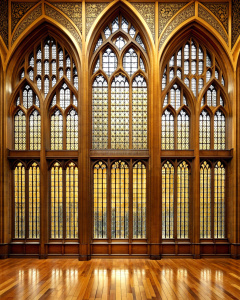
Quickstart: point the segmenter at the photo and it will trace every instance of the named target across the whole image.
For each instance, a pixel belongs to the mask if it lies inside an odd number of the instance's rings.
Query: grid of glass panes
[[[182,109],[179,113],[178,117],[177,118],[177,148],[180,150],[185,150],[189,149],[189,140],[190,136],[189,132],[190,128],[190,123],[189,116],[186,111]]]
[[[211,238],[211,168],[207,161],[203,161],[200,167],[200,238]]]
[[[166,109],[163,114],[162,117],[162,135],[161,142],[163,151],[164,150],[173,150],[174,148],[174,119],[173,115],[170,110]]]
[[[16,166],[14,170],[14,222],[14,237],[17,238],[25,238],[25,168],[22,163],[19,162]]]
[[[35,109],[30,115],[29,120],[29,133],[30,141],[29,139],[30,146],[30,150],[40,150],[41,146],[41,117],[38,111],[38,110]]]
[[[164,239],[173,238],[174,228],[174,166],[168,161],[163,164],[162,169],[162,238]]]
[[[93,212],[93,237],[96,238],[107,238],[107,169],[106,164],[101,161],[99,161],[94,165],[93,186],[93,202],[94,207]]]
[[[57,108],[51,116],[51,150],[62,150],[63,148],[63,117],[61,113]]]
[[[147,90],[146,79],[142,75],[137,75],[134,81],[133,86],[129,86],[128,76],[132,76],[137,72],[146,71],[143,52],[141,48],[146,49],[142,39],[138,31],[120,14],[110,23],[105,28],[101,33],[94,49],[95,54],[93,70],[93,74],[98,72],[97,76],[93,78],[92,91],[92,149],[99,149],[143,149],[147,149]],[[108,44],[110,38],[120,51],[117,51]],[[132,41],[135,37],[140,46],[139,49],[135,46],[131,46]],[[122,30],[129,34],[128,39],[122,36]],[[135,96],[136,96],[138,104],[133,103]],[[111,90],[111,98],[108,99],[109,90]],[[123,72],[121,65],[120,59],[122,59]],[[133,98],[128,98],[132,92]],[[135,89],[139,90],[135,93],[138,95],[134,95]],[[137,80],[139,85],[134,86]],[[133,140],[128,140],[131,135]],[[98,74],[102,70],[104,74]],[[139,86],[142,80],[142,87]],[[131,123],[129,118],[133,118]],[[125,53],[121,54],[122,50]],[[110,81],[110,76],[113,77]],[[132,110],[133,116],[130,113]],[[107,119],[110,117],[111,121]]]
[[[14,138],[15,150],[26,150],[26,117],[22,110],[18,110],[15,115],[14,118]]]
[[[129,168],[127,164],[123,161],[118,161],[112,164],[111,171],[111,238],[115,239],[128,238],[129,234]]]
[[[225,168],[223,164],[219,161],[215,164],[214,171],[214,238],[225,238],[225,175]]]
[[[133,167],[133,238],[146,238],[146,219],[147,215],[146,204],[146,169],[145,165],[141,162],[137,162]]]
[[[68,113],[66,119],[66,149],[69,150],[78,150],[78,115],[76,110],[72,108]]]
[[[66,169],[66,238],[78,238],[78,167],[72,162],[70,163],[69,163]]]
[[[203,110],[200,115],[199,120],[199,149],[202,150],[209,150],[210,148],[211,127],[210,124],[210,116],[206,110]]]
[[[184,161],[178,165],[177,170],[177,238],[188,238],[189,236],[189,168],[188,164]]]
[[[40,238],[40,169],[38,165],[34,162],[30,167],[29,170],[29,186],[28,190],[29,204],[29,238]]]
[[[51,231],[50,237],[53,238],[63,238],[63,172],[62,168],[58,162],[56,162],[51,168],[51,188],[50,207],[51,205],[50,212],[51,217],[50,228],[50,233]]]
[[[134,79],[132,85],[132,139],[133,149],[147,149],[147,85],[146,81],[144,77],[140,75],[137,75]]]
[[[221,110],[219,110],[215,113],[214,118],[214,149],[217,150],[225,150],[226,138],[225,136],[226,130],[225,116]]]
[[[108,149],[108,85],[106,79],[102,75],[98,75],[95,79],[92,86],[92,149]]]

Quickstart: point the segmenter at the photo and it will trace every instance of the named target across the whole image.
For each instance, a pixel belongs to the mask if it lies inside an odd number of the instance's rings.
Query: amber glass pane
[[[122,161],[118,161],[113,164],[111,170],[111,237],[117,239],[124,238],[128,238],[129,232],[129,169],[126,163]]]
[[[146,169],[145,165],[141,162],[139,162],[134,165],[133,170],[133,238],[146,238],[146,213],[147,215],[146,206]]]
[[[174,222],[174,168],[172,164],[168,161],[162,166],[162,238],[166,239],[169,238],[173,238]]]
[[[126,77],[120,74],[113,79],[111,87],[111,149],[129,149],[129,84]]]
[[[214,149],[219,150],[224,150],[225,148],[225,144],[226,140],[225,135],[225,117],[221,110],[219,110],[215,113],[214,120]]]
[[[18,163],[14,171],[14,204],[15,208],[14,215],[15,220],[14,231],[14,237],[17,238],[25,238],[25,169],[22,163]]]
[[[51,238],[63,238],[63,188],[62,181],[63,183],[62,172],[62,168],[59,163],[55,163],[51,169],[51,207],[50,211],[51,215],[51,235],[50,233]]]
[[[103,76],[99,74],[95,79],[93,83],[92,90],[92,145],[93,149],[108,149],[108,86],[107,82]]]
[[[147,149],[147,85],[145,80],[143,76],[139,75],[134,78],[132,85],[132,137],[133,149]]]
[[[165,150],[173,150],[174,148],[174,118],[172,114],[169,110],[166,109],[163,114],[162,117],[162,140],[161,138],[162,145],[162,149]]]
[[[51,150],[62,150],[63,148],[63,117],[59,110],[55,110],[55,111],[51,117]]]
[[[74,163],[70,163],[67,168],[66,171],[66,238],[78,238],[78,168]]]
[[[40,150],[41,148],[41,117],[38,111],[36,110],[34,110],[31,114],[29,118],[29,127],[30,145],[30,150]]]
[[[184,161],[179,164],[179,165],[177,169],[177,238],[188,238],[189,236],[189,169],[188,164]]]
[[[203,110],[199,118],[199,149],[202,150],[209,150],[210,148],[210,117],[207,111]]]
[[[211,238],[211,170],[209,164],[205,161],[201,164],[200,171],[200,238]]]
[[[35,163],[33,163],[29,169],[29,238],[40,238],[40,170],[39,166]]]
[[[190,131],[189,117],[185,110],[181,110],[178,116],[177,121],[177,148],[181,150],[185,150],[189,149],[189,129]]]
[[[107,238],[107,168],[105,164],[100,161],[94,165],[94,171],[93,169],[94,174],[93,181],[93,189],[94,207],[93,216],[94,220],[93,237],[96,238]]]
[[[14,117],[14,138],[15,150],[26,150],[26,117],[22,110],[18,110]]]
[[[67,115],[66,124],[66,149],[69,150],[78,150],[78,115],[75,109],[70,109],[70,110]]]
[[[225,176],[226,176],[225,172],[225,168],[223,164],[219,161],[215,164],[214,173],[214,238],[225,238]]]

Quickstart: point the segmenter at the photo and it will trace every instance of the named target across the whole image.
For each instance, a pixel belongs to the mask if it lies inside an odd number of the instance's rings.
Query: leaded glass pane
[[[14,138],[15,150],[26,150],[26,117],[22,110],[18,110],[14,117]]]
[[[49,80],[50,79],[46,78],[44,80],[44,94],[45,98],[46,98],[49,91]]]
[[[40,150],[41,148],[41,117],[38,111],[36,110],[34,110],[31,114],[29,118],[29,138],[30,150]]]
[[[28,74],[31,81],[32,79],[32,82],[34,78],[34,74],[33,70],[29,70]]]
[[[161,137],[162,149],[165,150],[173,150],[174,148],[174,118],[171,112],[170,111],[166,109],[163,114],[162,117],[162,139]]]
[[[174,224],[174,168],[172,164],[168,161],[162,166],[162,238],[165,239],[173,238]]]
[[[102,61],[102,63],[103,71],[109,76],[116,70],[118,62],[117,57],[113,51],[109,48],[107,48],[103,54]]]
[[[120,74],[113,79],[111,87],[111,149],[129,149],[129,84],[126,77]]]
[[[129,35],[133,38],[134,38],[136,31],[134,27],[132,25],[129,31]]]
[[[127,33],[128,33],[128,22],[122,15],[122,22],[121,26],[123,30]]]
[[[196,79],[194,78],[192,78],[191,83],[191,88],[195,97],[196,97],[197,89],[196,91],[197,82],[196,84]]]
[[[26,109],[30,108],[33,104],[33,92],[29,85],[26,85],[23,91],[23,105]]]
[[[177,66],[180,67],[182,66],[182,50],[180,49],[177,54]]]
[[[111,34],[111,31],[108,26],[107,26],[104,31],[104,33],[107,40],[110,36]]]
[[[144,63],[141,57],[140,58],[140,68],[145,72],[146,72]]]
[[[217,150],[225,150],[226,138],[226,130],[225,125],[226,127],[225,121],[225,117],[221,110],[219,110],[215,113],[214,120],[214,149]]]
[[[129,169],[127,164],[123,161],[119,160],[112,165],[111,170],[111,238],[115,239],[128,238],[129,232]]]
[[[60,104],[61,108],[65,109],[70,105],[70,101],[71,97],[70,96],[70,91],[66,84],[64,83],[61,88],[60,91]]]
[[[177,238],[181,239],[184,238],[189,238],[189,168],[188,164],[184,161],[178,165],[177,172]]]
[[[147,149],[147,93],[147,85],[145,80],[143,76],[139,75],[134,78],[132,85],[132,137],[133,149]]]
[[[66,236],[67,240],[69,238],[74,239],[78,238],[78,167],[72,162],[67,166],[66,171]]]
[[[38,77],[37,80],[37,86],[40,91],[41,91],[42,87],[42,82],[40,77]]]
[[[212,106],[216,107],[217,105],[217,92],[214,86],[212,85],[211,85],[208,90],[207,93],[207,104],[208,106]]]
[[[202,78],[200,78],[198,83],[199,85],[198,92],[200,92],[203,87],[204,83],[204,82]]]
[[[93,74],[99,70],[100,62],[99,63],[99,58],[98,58],[95,65],[94,69]]]
[[[108,85],[106,79],[102,75],[98,75],[95,79],[93,83],[92,90],[92,149],[108,149]]]
[[[118,17],[116,17],[112,23],[112,33],[116,32],[119,28],[119,26]]]
[[[200,115],[199,120],[199,149],[202,150],[209,150],[210,148],[210,117],[207,111],[205,110],[203,110]]]
[[[66,122],[66,149],[69,150],[78,150],[78,115],[75,109],[70,109],[70,110],[67,115]]]
[[[34,162],[29,169],[29,188],[28,186],[29,192],[29,238],[35,239],[39,239],[40,237],[40,169],[38,165]]]
[[[173,68],[170,72],[169,81],[173,81],[172,80],[174,77],[174,71]]]
[[[96,238],[107,238],[107,168],[105,164],[100,161],[94,165],[93,191],[94,204],[93,219],[94,217],[93,226],[93,237]]]
[[[63,148],[63,117],[59,110],[55,110],[51,117],[51,150],[62,150]]]
[[[211,238],[211,169],[209,164],[205,161],[201,164],[200,173],[200,238]]]
[[[130,48],[125,54],[123,58],[123,67],[127,73],[131,76],[137,71],[138,67],[138,58],[137,54],[134,50],[133,48]]]
[[[189,136],[190,126],[189,115],[187,114],[185,110],[181,110],[178,116],[177,121],[177,148],[180,150],[185,150],[189,149],[189,140],[190,134]]]
[[[25,169],[22,163],[18,163],[14,170],[14,222],[14,237],[17,238],[25,238]]]
[[[100,36],[97,42],[95,47],[94,52],[102,45],[103,41],[102,37]]]
[[[144,44],[142,40],[140,35],[138,34],[136,37],[136,41],[144,50],[146,53],[146,49]]]
[[[141,162],[137,162],[133,167],[133,238],[146,238],[146,219],[147,215],[146,200],[147,196],[146,198],[147,193],[146,190],[146,169],[145,165]]]
[[[116,39],[115,43],[119,50],[121,51],[122,49],[126,43],[126,40],[122,37],[120,36]]]
[[[171,97],[170,99],[170,103],[174,109],[175,108],[177,111],[181,105],[180,89],[179,88],[175,83],[170,92]]]

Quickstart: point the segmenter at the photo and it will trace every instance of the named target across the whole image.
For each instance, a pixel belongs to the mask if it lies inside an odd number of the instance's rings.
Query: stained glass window
[[[15,168],[14,171],[14,217],[15,221],[14,236],[16,238],[25,238],[25,186],[25,168],[22,163],[19,162]]]
[[[109,76],[116,70],[118,62],[116,54],[113,52],[111,48],[107,48],[103,54],[102,60],[102,67],[104,72]]]
[[[170,103],[174,109],[178,110],[181,104],[180,101],[181,97],[180,96],[180,90],[178,86],[176,85],[178,84],[174,84],[174,85],[171,90],[170,93],[171,97],[170,98]]]
[[[67,115],[66,122],[66,149],[69,150],[78,150],[78,115],[75,109],[70,109],[70,110]]]
[[[23,90],[23,105],[26,109],[30,108],[33,104],[33,92],[31,88],[30,89],[29,85],[26,85],[24,89]]]
[[[96,238],[107,238],[107,169],[106,164],[100,161],[94,165],[93,189],[94,209],[93,216],[94,220],[93,231],[93,237]]]
[[[124,46],[125,46],[126,42],[126,41],[123,37],[119,36],[116,40],[115,43],[119,50],[121,51]]]
[[[162,238],[164,239],[173,238],[174,226],[174,168],[172,164],[168,161],[163,164],[162,169]]]
[[[134,50],[133,48],[130,48],[125,54],[123,58],[123,67],[127,73],[131,76],[137,71],[138,67],[138,58],[137,54]]]
[[[211,169],[209,164],[205,161],[201,164],[200,171],[200,238],[211,238]]]
[[[125,162],[120,160],[114,163],[111,168],[111,237],[116,239],[123,238],[128,238],[129,232],[129,170],[128,166]]]
[[[146,204],[146,169],[145,165],[141,162],[137,162],[133,167],[133,238],[146,238],[146,219],[147,215]]]
[[[226,127],[225,121],[225,117],[221,110],[219,110],[215,113],[214,118],[214,149],[219,150],[225,150],[226,139],[225,134],[225,125]]]
[[[185,110],[181,110],[177,118],[177,148],[180,150],[185,150],[189,149],[189,138],[190,136],[189,131],[190,127],[189,116]]]
[[[30,114],[29,121],[29,127],[30,145],[30,150],[40,150],[41,148],[41,117],[38,111],[36,109]]]
[[[14,117],[14,138],[15,150],[26,150],[26,117],[22,110],[18,110]]]
[[[56,109],[52,115],[51,118],[51,150],[62,150],[63,148],[63,117],[60,111]]]
[[[165,150],[173,150],[174,148],[174,118],[172,113],[167,109],[166,109],[163,114],[162,117],[162,139],[161,137],[162,145],[162,149]]]
[[[210,116],[206,110],[203,110],[200,115],[199,120],[199,146],[200,150],[209,150],[210,148]]]

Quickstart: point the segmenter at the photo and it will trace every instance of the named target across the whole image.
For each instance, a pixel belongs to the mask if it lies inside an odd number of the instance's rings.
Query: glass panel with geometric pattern
[[[122,74],[118,74],[113,80],[111,86],[111,149],[129,149],[129,84],[126,77]]]
[[[138,67],[138,58],[137,53],[133,50],[135,49],[132,48],[128,49],[123,58],[123,67],[126,72],[131,76],[137,71]]]
[[[107,238],[107,168],[106,164],[101,161],[99,161],[94,165],[93,186],[93,191],[94,207],[93,216],[94,222],[93,227],[93,237],[96,238]]]
[[[199,149],[202,150],[209,150],[210,148],[210,116],[206,110],[203,110],[200,115],[199,120]]]
[[[223,164],[219,161],[215,163],[214,172],[214,238],[225,238],[225,175],[225,168]]]
[[[188,238],[189,236],[189,168],[188,164],[184,161],[178,165],[177,170],[177,238],[181,239],[182,238]]]
[[[66,149],[69,150],[78,150],[78,115],[76,110],[72,108],[73,109],[70,109],[67,115],[66,122]]]
[[[133,238],[146,238],[146,213],[147,215],[146,206],[146,169],[145,165],[141,162],[137,162],[133,167]]]
[[[225,120],[225,116],[220,109],[215,113],[214,118],[214,149],[217,150],[225,150],[225,144],[226,140],[225,135],[225,126],[226,128]]]
[[[118,62],[116,54],[113,52],[111,48],[107,48],[103,54],[102,59],[103,59],[102,64],[103,71],[109,76],[116,70]]]
[[[52,115],[51,118],[51,150],[62,150],[63,148],[63,117],[60,111],[56,109]]]
[[[127,164],[123,161],[119,160],[112,165],[111,170],[111,238],[115,239],[128,238],[129,234],[129,169]]]
[[[163,114],[162,117],[162,136],[161,140],[162,146],[162,150],[173,150],[174,148],[174,118],[171,112],[167,109],[166,109]]]
[[[51,189],[50,206],[51,204],[50,212],[51,216],[50,231],[51,232],[50,237],[53,238],[63,238],[63,172],[62,168],[58,162],[55,162],[53,166],[51,168]]]
[[[38,111],[38,110],[35,109],[30,115],[29,120],[29,127],[30,145],[30,150],[40,150],[41,148],[41,117]]]
[[[14,138],[15,150],[26,150],[26,117],[22,110],[18,110],[15,115],[14,118]]]
[[[132,85],[132,139],[133,149],[147,149],[147,86],[146,81],[142,75],[137,75],[134,79]]]
[[[190,124],[189,120],[189,116],[185,110],[183,108],[179,113],[178,117],[177,118],[177,148],[180,150],[185,150],[189,149],[189,136],[190,138],[189,132],[189,128]]]
[[[69,163],[66,169],[66,238],[78,238],[78,167],[72,162],[70,163]]]
[[[174,168],[172,164],[168,161],[163,164],[162,169],[162,238],[164,239],[173,238],[174,224]]]
[[[34,162],[32,164],[29,169],[29,186],[28,190],[29,196],[29,238],[33,238],[34,239],[40,238],[40,169],[38,165]]]
[[[201,163],[200,170],[200,238],[211,238],[211,168],[209,164],[205,161]]]
[[[15,222],[14,227],[14,237],[17,238],[25,238],[25,168],[22,163],[19,162],[16,166],[14,170],[14,218]]]

